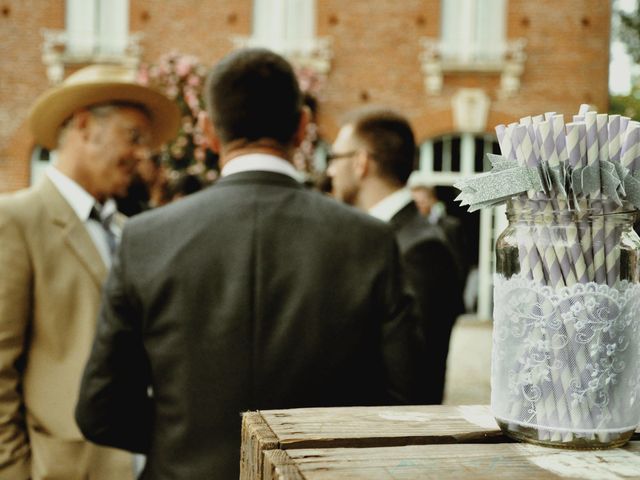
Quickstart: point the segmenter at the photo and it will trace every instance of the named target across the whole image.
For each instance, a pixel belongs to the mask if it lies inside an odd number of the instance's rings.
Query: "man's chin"
[[[113,189],[112,194],[113,197],[122,198],[126,197],[128,193],[128,189],[131,182],[127,182],[127,183],[118,187]]]

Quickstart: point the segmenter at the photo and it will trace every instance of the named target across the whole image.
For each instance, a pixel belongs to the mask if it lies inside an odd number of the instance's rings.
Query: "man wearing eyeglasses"
[[[135,82],[135,73],[124,67],[95,65],[77,71],[60,84],[44,92],[36,101],[29,117],[29,124],[36,143],[57,152],[55,163],[47,170],[45,177],[31,188],[0,197],[0,478],[16,480],[86,480],[126,480],[134,477],[133,457],[127,452],[99,447],[84,440],[73,418],[82,370],[93,341],[102,283],[107,273],[122,226],[112,196],[125,193],[137,162],[148,154],[150,149],[169,139],[176,133],[180,118],[178,107],[162,94]]]
[[[332,183],[332,193],[337,199],[354,206],[391,225],[395,231],[402,256],[407,281],[414,295],[425,340],[426,355],[422,358],[419,371],[422,372],[419,396],[414,401],[429,404],[441,404],[443,399],[446,364],[452,327],[458,315],[463,311],[462,292],[454,259],[438,227],[429,225],[419,214],[406,183],[413,169],[416,152],[414,135],[408,121],[399,113],[386,109],[371,107],[355,111],[348,115],[334,143],[327,171]]]

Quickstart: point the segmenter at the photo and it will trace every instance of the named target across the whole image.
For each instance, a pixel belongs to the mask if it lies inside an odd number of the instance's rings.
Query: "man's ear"
[[[360,150],[356,155],[353,160],[353,164],[355,173],[358,179],[362,179],[371,174],[372,170],[374,167],[373,160],[366,150]]]
[[[294,146],[297,147],[302,143],[305,138],[306,134],[307,127],[311,120],[311,111],[308,106],[304,105],[301,110],[300,118],[298,126],[294,138]]]
[[[91,136],[90,126],[92,122],[92,117],[90,111],[86,110],[81,110],[74,113],[69,122],[70,126],[80,132],[84,140],[88,140]]]
[[[205,144],[208,148],[214,152],[219,154],[221,149],[221,143],[215,127],[209,116],[206,112],[200,112],[198,116],[198,125],[202,131],[205,139]]]

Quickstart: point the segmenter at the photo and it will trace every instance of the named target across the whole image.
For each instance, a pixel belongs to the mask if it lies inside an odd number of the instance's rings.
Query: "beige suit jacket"
[[[73,415],[81,376],[94,336],[101,286],[107,270],[85,226],[49,179],[45,179],[36,186],[13,194],[0,196],[0,479],[125,479],[132,478],[132,456],[125,452],[98,447],[84,441],[75,423]]]

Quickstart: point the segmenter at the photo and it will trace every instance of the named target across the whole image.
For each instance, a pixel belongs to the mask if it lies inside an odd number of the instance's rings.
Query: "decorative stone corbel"
[[[138,67],[143,51],[141,44],[142,33],[132,33],[128,35],[127,43],[122,53],[101,53],[99,47],[89,52],[76,53],[69,44],[69,34],[64,30],[43,29],[42,59],[47,71],[47,76],[51,84],[55,85],[64,79],[67,65],[79,65],[93,63],[109,63],[126,65],[134,69]]]
[[[480,58],[457,58],[453,56],[446,57],[443,53],[444,50],[442,40],[434,38],[421,38],[420,41],[422,50],[419,57],[424,80],[425,89],[428,95],[439,95],[442,91],[444,73],[500,73],[500,86],[497,93],[499,97],[503,98],[511,96],[518,92],[526,58],[525,47],[526,39],[517,39],[506,42],[502,55],[492,60],[488,60]]]

